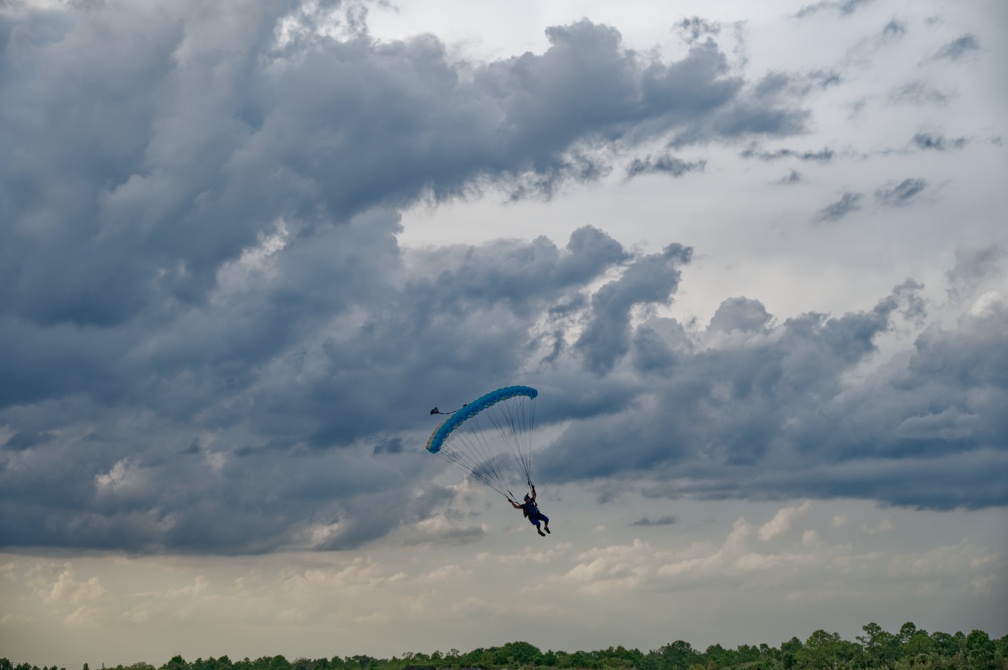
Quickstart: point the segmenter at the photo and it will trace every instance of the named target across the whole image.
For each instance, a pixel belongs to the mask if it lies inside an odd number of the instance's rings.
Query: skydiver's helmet
[[[529,502],[531,499],[530,495],[529,494],[525,494],[524,499],[525,502]]]

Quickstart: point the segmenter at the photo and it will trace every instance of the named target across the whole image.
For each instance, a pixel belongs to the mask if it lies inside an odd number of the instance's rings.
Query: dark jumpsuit
[[[529,500],[521,505],[524,514],[534,526],[539,527],[541,521],[548,524],[549,520],[548,517],[541,513],[538,508],[535,500]]]

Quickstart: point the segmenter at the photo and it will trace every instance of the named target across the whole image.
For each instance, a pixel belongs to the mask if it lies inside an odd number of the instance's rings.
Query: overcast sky
[[[163,663],[173,655],[320,657],[476,648],[520,640],[567,652],[621,645],[648,650],[682,638],[695,646],[779,643],[823,629],[853,639],[865,623],[1008,634],[1008,408],[1007,6],[998,0],[957,3],[887,0],[652,2],[414,0],[397,2],[7,0],[0,5],[0,655],[37,664]],[[554,534],[543,539],[500,497],[424,451],[435,405],[451,409],[510,383],[538,388],[533,479]]]

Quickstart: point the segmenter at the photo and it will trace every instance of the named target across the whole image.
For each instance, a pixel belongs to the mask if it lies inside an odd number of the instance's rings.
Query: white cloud
[[[138,469],[128,457],[116,462],[107,473],[96,475],[94,479],[97,489],[101,492],[115,493],[135,490],[140,487],[143,483]]]
[[[893,525],[890,519],[882,519],[878,524],[871,527],[866,526],[862,526],[862,530],[869,535],[874,535],[886,533],[893,529]]]
[[[994,316],[998,313],[1004,313],[1008,306],[1006,306],[1006,299],[999,293],[995,291],[988,291],[979,297],[973,304],[970,309],[969,314],[977,318],[989,318]]]
[[[760,527],[759,532],[759,538],[764,541],[768,541],[784,534],[790,530],[795,520],[809,512],[812,508],[812,501],[805,500],[800,507],[793,507],[781,508],[770,521]]]
[[[107,593],[100,583],[97,577],[90,577],[85,582],[77,579],[72,568],[68,567],[61,572],[51,587],[43,595],[43,601],[47,604],[58,604],[83,605],[101,599]]]

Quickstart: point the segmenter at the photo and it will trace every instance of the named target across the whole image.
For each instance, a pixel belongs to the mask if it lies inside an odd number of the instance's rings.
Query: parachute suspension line
[[[531,489],[532,446],[535,411],[535,402],[538,392],[533,388],[522,386],[512,386],[496,390],[451,412],[442,412],[436,406],[430,413],[450,416],[432,433],[427,446],[429,452],[435,453],[473,479],[482,483],[511,500],[517,498],[508,486],[513,477],[520,473]]]
[[[467,473],[496,491],[506,498],[514,498],[500,465],[498,456],[487,442],[486,433],[480,425],[479,419],[496,408],[496,406],[487,409],[479,415],[471,417],[461,426],[453,432],[451,443],[446,442],[439,453],[445,453],[449,460],[454,463]]]
[[[506,486],[502,488],[500,482],[489,476],[485,473],[465,462],[465,458],[460,458],[459,453],[452,450],[445,451],[443,450],[437,454],[447,462],[455,465],[480,482],[507,498],[512,496]]]
[[[510,448],[522,473],[525,477],[527,485],[531,488],[531,442],[534,419],[535,399],[531,398],[527,403],[516,403],[502,408],[498,416],[492,418],[498,419],[493,423],[501,438]]]
[[[531,480],[531,473],[532,469],[531,465],[532,453],[532,430],[534,426],[536,403],[536,399],[534,398],[530,401],[527,415],[528,423],[528,429],[523,432],[525,439],[526,456],[525,461],[526,466],[525,471],[527,483],[530,489],[534,486]]]
[[[500,441],[507,445],[519,469],[524,476],[530,489],[531,485],[531,431],[534,414],[535,398],[523,402],[509,404],[504,402],[494,406],[490,412],[485,412],[489,421],[496,431]]]

